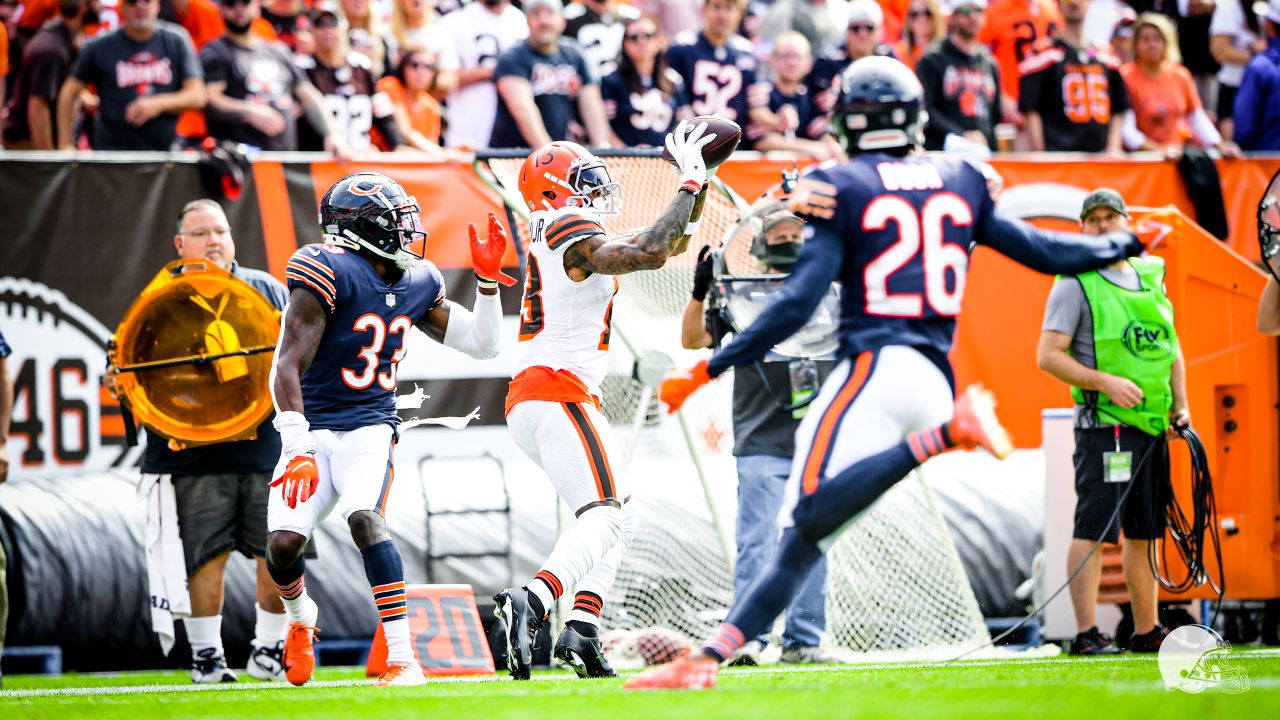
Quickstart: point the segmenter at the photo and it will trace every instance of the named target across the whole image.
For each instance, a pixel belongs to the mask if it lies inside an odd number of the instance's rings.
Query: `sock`
[[[638,529],[638,512],[634,503],[624,502],[622,509],[622,531],[619,539],[577,584],[574,606],[568,619],[577,620],[599,627],[604,602],[613,584],[624,555]]]
[[[251,644],[256,647],[273,647],[285,639],[287,628],[287,615],[283,613],[273,613],[266,610],[259,605],[255,603],[255,612],[256,618],[254,639]]]
[[[530,593],[536,595],[544,608],[549,609],[563,593],[565,588],[575,587],[610,550],[621,538],[623,527],[623,514],[620,508],[612,505],[601,505],[583,512],[574,524],[557,541],[551,553],[534,579],[528,586]]]
[[[293,565],[286,568],[278,568],[268,560],[267,567],[285,607],[287,622],[292,623],[300,622],[309,625],[314,625],[316,618],[315,604],[309,597],[306,590],[304,577],[305,559],[301,555]]]
[[[947,424],[938,427],[910,433],[905,441],[909,447],[918,464],[922,464],[926,460],[956,446],[951,437]]]
[[[557,578],[545,571],[540,571],[525,589],[528,591],[528,599],[532,615],[537,619],[541,620],[547,616],[548,610],[559,597],[562,591],[562,586]]]
[[[387,663],[413,665],[417,663],[411,644],[407,615],[407,605],[402,557],[393,541],[385,540],[362,550],[365,570],[382,625],[388,648]]]
[[[579,590],[575,595],[573,608],[569,616],[569,625],[577,624],[590,626],[598,629],[603,606],[603,600],[600,596],[588,591]]]
[[[191,650],[193,659],[200,659],[200,652],[211,648],[215,650],[213,656],[220,656],[224,654],[221,636],[221,629],[222,619],[221,615],[200,617],[188,617],[183,620]]]
[[[788,528],[783,534],[776,554],[743,597],[736,603],[723,624],[703,646],[701,650],[723,662],[745,643],[745,638],[760,636],[786,608],[814,565],[823,555],[817,545],[802,538],[795,528]]]
[[[595,638],[599,636],[599,629],[597,624],[571,619],[565,625],[572,628],[584,637]]]

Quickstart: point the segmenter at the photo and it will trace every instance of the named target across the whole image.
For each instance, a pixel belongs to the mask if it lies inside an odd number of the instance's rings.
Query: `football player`
[[[663,214],[648,227],[611,238],[602,227],[598,216],[616,213],[621,194],[601,159],[572,142],[553,142],[529,154],[520,172],[519,187],[530,212],[530,241],[515,367],[506,403],[507,423],[520,449],[545,470],[560,496],[578,519],[559,539],[544,564],[526,586],[497,593],[495,614],[505,625],[511,677],[529,680],[533,637],[555,602],[566,590],[575,589],[574,607],[553,651],[582,677],[611,677],[616,674],[605,660],[599,638],[600,614],[625,549],[636,532],[637,519],[624,483],[610,464],[620,455],[612,432],[600,409],[601,383],[606,374],[613,298],[619,287],[615,275],[662,267],[668,257],[683,250],[691,234],[690,215],[705,196],[707,169],[700,150],[716,136],[684,121],[667,138],[667,146],[681,172],[681,186]]]
[[[417,327],[439,343],[479,359],[497,355],[502,314],[496,285],[516,282],[499,270],[507,236],[491,213],[487,241],[481,242],[473,224],[468,230],[478,287],[474,313],[446,299],[443,279],[434,265],[422,258],[426,235],[420,224],[418,204],[392,178],[365,171],[345,177],[330,188],[320,203],[320,225],[327,243],[303,246],[288,260],[286,275],[289,292],[271,383],[282,447],[268,508],[268,568],[284,602],[289,623],[283,659],[287,679],[296,686],[308,682],[314,668],[313,640],[319,611],[305,589],[303,549],[317,524],[335,508],[340,510],[360,551],[387,642],[388,668],[376,685],[421,685],[425,680],[410,643],[402,556],[389,536],[384,518],[393,475],[392,451],[398,435],[395,393],[397,364],[405,355],[410,328]]]
[[[988,183],[997,179],[993,171],[961,158],[914,155],[925,119],[922,86],[908,67],[891,58],[869,57],[855,61],[842,75],[833,126],[851,161],[820,168],[801,181],[793,197],[809,217],[801,256],[773,303],[747,331],[690,370],[669,372],[660,385],[660,398],[674,410],[698,387],[731,368],[757,360],[804,325],[833,281],[842,281],[838,360],[796,433],[796,452],[780,518],[782,534],[777,553],[745,596],[740,596],[720,629],[696,652],[630,679],[627,689],[712,688],[721,662],[775,621],[815,563],[848,525],[913,468],[947,449],[982,447],[1002,458],[1012,450],[1008,437],[996,419],[992,395],[975,385],[956,396],[948,357],[961,304],[972,243],[980,242],[1039,272],[1070,273],[1099,268],[1142,250],[1134,235],[1123,231],[1095,237],[1043,231],[1003,216],[995,207]]]

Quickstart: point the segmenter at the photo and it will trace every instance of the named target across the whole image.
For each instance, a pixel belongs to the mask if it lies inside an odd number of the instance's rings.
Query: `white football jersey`
[[[513,377],[529,367],[541,366],[556,370],[567,370],[577,376],[598,399],[607,368],[607,352],[610,340],[612,307],[618,284],[615,276],[593,273],[581,282],[572,281],[566,272],[563,257],[566,249],[582,239],[605,232],[594,215],[579,208],[563,208],[551,211],[534,211],[530,218],[531,238]]]

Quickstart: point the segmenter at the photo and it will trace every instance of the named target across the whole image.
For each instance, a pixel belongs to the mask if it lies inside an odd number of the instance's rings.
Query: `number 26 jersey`
[[[311,363],[301,381],[305,415],[312,429],[344,431],[377,424],[399,425],[395,407],[396,367],[407,351],[408,332],[427,312],[445,300],[444,281],[437,268],[428,261],[416,263],[389,286],[367,260],[344,248],[326,244],[311,244],[297,250],[288,262],[285,275],[290,293],[297,287],[314,294],[327,314],[325,329]]]

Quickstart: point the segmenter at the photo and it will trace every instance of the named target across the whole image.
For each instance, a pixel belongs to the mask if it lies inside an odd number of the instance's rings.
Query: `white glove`
[[[708,124],[703,123],[693,126],[686,120],[682,120],[674,130],[665,137],[666,148],[673,159],[681,175],[681,184],[696,194],[708,180],[708,172],[705,160],[702,155],[702,148],[717,138],[714,133],[704,134]]]

